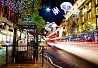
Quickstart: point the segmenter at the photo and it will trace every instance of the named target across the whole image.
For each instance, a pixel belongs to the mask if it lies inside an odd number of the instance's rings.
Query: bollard
[[[43,56],[44,50],[43,46],[42,49],[42,68],[43,66],[44,60]]]
[[[8,46],[6,46],[6,67],[8,63],[7,64],[8,59],[7,55],[8,57]]]

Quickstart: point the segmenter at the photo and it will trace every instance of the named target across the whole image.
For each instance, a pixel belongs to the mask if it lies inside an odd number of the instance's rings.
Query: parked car
[[[78,39],[78,37],[76,36],[70,36],[69,39],[71,41],[77,41]]]
[[[64,41],[69,41],[69,36],[65,36],[60,39]]]
[[[94,39],[92,34],[88,33],[86,33],[85,36],[85,40],[88,41],[93,41],[93,39]]]

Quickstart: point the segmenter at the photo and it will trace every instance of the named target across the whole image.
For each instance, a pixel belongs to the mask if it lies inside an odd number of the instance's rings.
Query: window
[[[91,8],[91,2],[89,2],[88,6],[88,10],[92,9]]]
[[[82,17],[83,14],[83,9],[80,11]]]
[[[96,0],[96,6],[98,4],[98,0]]]
[[[98,15],[98,7],[96,7],[96,15]]]
[[[98,17],[97,19],[97,29],[98,27]]]
[[[91,10],[88,14],[88,19],[92,18],[91,17]]]
[[[84,16],[82,16],[82,22],[84,22]]]
[[[83,8],[83,13],[84,15],[87,11],[86,8]]]

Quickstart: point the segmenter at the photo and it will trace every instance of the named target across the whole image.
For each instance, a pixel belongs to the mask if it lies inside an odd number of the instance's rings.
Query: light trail
[[[98,65],[98,58],[97,60],[98,56],[98,50],[97,52],[93,50],[87,49],[86,47],[86,49],[81,47],[70,45],[72,44],[66,44],[68,43],[65,44],[61,43],[63,44],[58,43],[60,44],[56,43],[48,43],[48,44],[56,47],[71,53],[84,59]],[[75,44],[74,43],[74,45],[75,45]],[[78,45],[79,45],[79,44],[78,43]],[[88,43],[88,45],[89,45],[89,44]],[[88,48],[89,48],[89,47],[88,46]]]

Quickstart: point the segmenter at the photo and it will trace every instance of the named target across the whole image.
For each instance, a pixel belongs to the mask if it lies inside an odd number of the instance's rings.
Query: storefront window
[[[0,41],[2,41],[2,34],[0,32]]]
[[[10,41],[11,42],[13,42],[13,36],[9,37],[11,38]]]
[[[10,41],[10,36],[7,36],[7,40],[6,40],[8,44]]]
[[[3,37],[3,41],[5,44],[6,40],[6,35],[1,36]]]
[[[98,7],[96,7],[96,15],[98,15]]]

